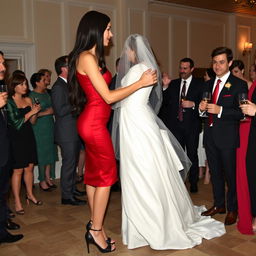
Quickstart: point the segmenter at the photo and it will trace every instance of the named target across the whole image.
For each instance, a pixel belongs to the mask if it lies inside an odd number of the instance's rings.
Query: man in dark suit
[[[231,49],[224,47],[220,47],[213,50],[212,55],[213,69],[216,74],[216,78],[207,81],[205,89],[207,91],[212,92],[212,104],[202,100],[199,106],[199,110],[203,111],[207,110],[208,116],[205,123],[204,138],[204,143],[208,162],[211,173],[211,179],[213,188],[214,204],[210,209],[202,213],[203,216],[212,216],[218,213],[225,214],[226,210],[225,202],[227,202],[227,209],[228,213],[225,219],[225,224],[230,225],[235,223],[237,218],[236,180],[236,148],[239,147],[239,122],[244,116],[239,108],[238,95],[241,93],[248,91],[246,82],[232,75],[229,70],[232,63],[233,55]],[[227,183],[227,194],[225,197],[225,180]]]
[[[54,133],[55,141],[61,148],[62,161],[60,183],[61,181],[62,204],[78,205],[82,205],[87,202],[84,200],[80,200],[74,196],[81,196],[85,194],[85,192],[82,192],[76,189],[75,185],[76,181],[76,170],[80,147],[79,140],[76,127],[76,118],[72,116],[71,111],[71,106],[69,102],[69,95],[67,83],[68,69],[68,56],[63,56],[58,58],[55,62],[55,69],[58,77],[52,88],[51,93],[52,104],[53,106],[55,118],[55,129]]]
[[[23,234],[14,235],[10,234],[6,229],[9,227],[7,225],[8,221],[8,209],[6,201],[6,195],[8,191],[9,185],[10,172],[9,157],[9,142],[8,137],[6,115],[4,107],[7,102],[7,92],[0,92],[0,243],[5,243],[3,242],[10,243],[15,242],[23,238]],[[3,54],[0,50],[0,81],[4,80],[5,71],[4,58]],[[9,225],[12,224],[18,228],[20,227],[17,224],[10,222]]]
[[[198,106],[202,96],[203,85],[202,81],[193,77],[192,73],[194,69],[194,63],[192,59],[188,58],[183,58],[180,62],[179,70],[180,78],[171,81],[167,89],[163,93],[163,103],[159,115],[165,124],[174,135],[182,146],[186,151],[188,156],[192,163],[189,174],[190,190],[192,193],[196,193],[198,189],[197,185],[199,173],[197,149],[198,147],[199,135],[201,128],[201,122],[198,111]]]

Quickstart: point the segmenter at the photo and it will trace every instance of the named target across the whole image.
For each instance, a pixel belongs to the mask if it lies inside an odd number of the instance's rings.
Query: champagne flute
[[[182,94],[181,95],[181,101],[185,101],[186,100],[186,96]],[[182,107],[182,112],[186,112],[187,111],[183,108]]]
[[[211,97],[212,95],[210,91],[204,91],[202,96],[202,100],[208,103],[212,102],[211,101]],[[205,112],[207,112],[206,110],[202,116],[203,117],[208,117],[207,113]]]
[[[40,103],[39,98],[35,97],[34,100],[35,104],[39,105]]]
[[[7,85],[5,84],[1,84],[0,87],[0,92],[7,92]]]
[[[238,94],[239,105],[249,104],[248,103],[248,94],[246,92]],[[245,113],[243,119],[241,119],[241,121],[245,121],[246,120],[246,116]]]

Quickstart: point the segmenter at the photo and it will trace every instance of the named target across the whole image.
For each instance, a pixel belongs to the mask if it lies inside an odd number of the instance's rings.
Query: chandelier
[[[237,4],[241,4],[245,7],[250,7],[251,8],[256,7],[256,0],[235,0],[233,1]]]

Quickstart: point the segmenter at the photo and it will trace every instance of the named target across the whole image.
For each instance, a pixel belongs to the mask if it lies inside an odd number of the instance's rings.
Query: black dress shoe
[[[7,232],[7,233],[4,237],[0,238],[0,243],[12,243],[17,241],[23,238],[23,235],[22,234],[14,235],[11,234]]]
[[[225,214],[226,212],[226,208],[224,207],[220,207],[212,206],[211,208],[206,211],[202,212],[201,215],[204,216],[214,216],[216,214]]]
[[[236,223],[238,214],[236,210],[235,212],[228,212],[226,217],[225,220],[225,225],[231,225]]]
[[[83,196],[87,193],[84,191],[80,191],[77,189],[76,188],[73,194],[75,196]]]
[[[86,204],[86,200],[82,200],[78,199],[75,197],[74,197],[70,199],[66,199],[62,198],[61,201],[61,203],[64,205],[84,205]]]
[[[8,207],[7,211],[8,215],[8,218],[14,218],[15,216],[15,215],[12,210]]]
[[[20,225],[17,224],[13,222],[9,219],[7,219],[6,226],[7,229],[11,230],[15,230],[20,229]]]
[[[191,184],[190,188],[190,192],[193,193],[197,193],[198,192],[198,188],[197,184],[192,184],[194,185]]]

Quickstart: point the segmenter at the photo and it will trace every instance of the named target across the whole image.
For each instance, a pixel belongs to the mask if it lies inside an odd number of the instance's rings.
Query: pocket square
[[[231,97],[233,95],[223,95],[223,97]]]

